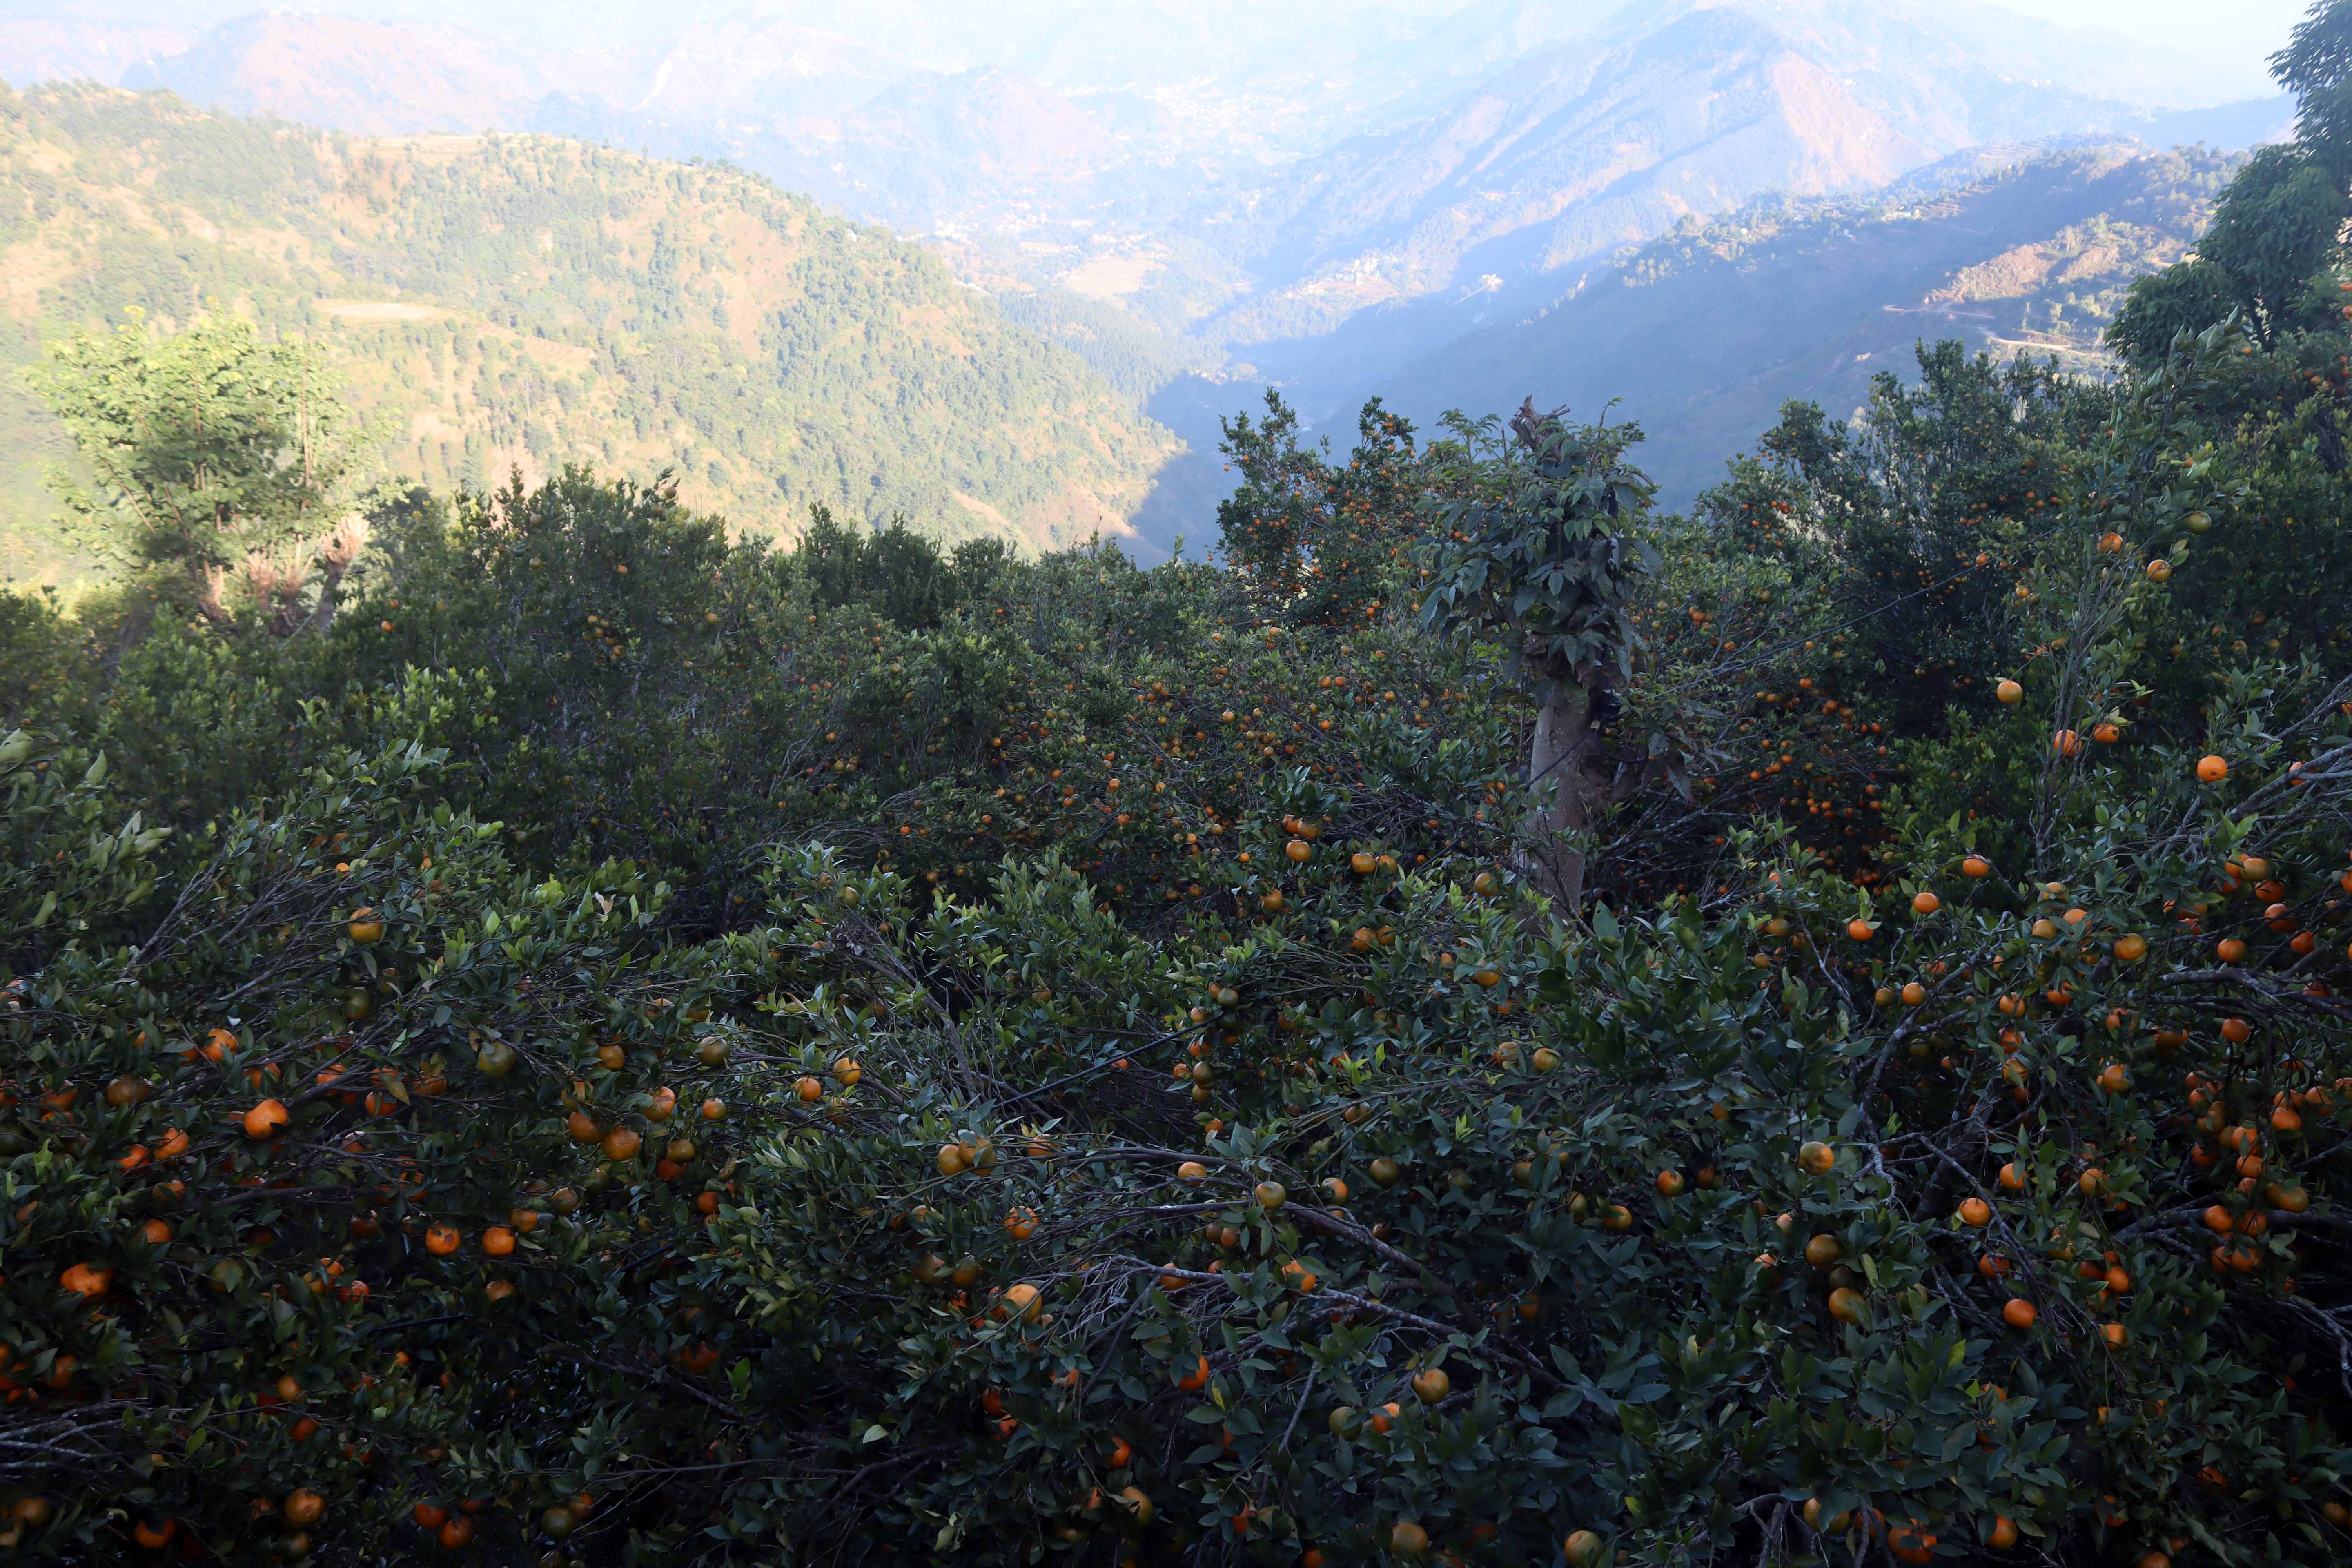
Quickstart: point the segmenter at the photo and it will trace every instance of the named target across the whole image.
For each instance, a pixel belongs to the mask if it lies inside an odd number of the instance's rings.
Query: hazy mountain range
[[[100,1],[43,13],[35,0],[0,16],[0,76],[16,83],[72,75],[363,135],[533,130],[684,158],[725,158],[859,218],[926,240],[965,282],[1087,356],[1191,440],[1201,463],[1204,409],[1254,395],[1225,382],[1279,377],[1320,415],[1375,390],[1444,385],[1488,408],[1568,379],[1607,325],[1591,305],[1536,314],[1607,274],[1633,248],[1779,195],[1846,200],[1927,170],[1965,185],[1994,146],[2011,164],[2071,143],[2242,146],[2285,132],[2292,116],[2251,60],[2189,55],[1955,0],[1396,0],[1385,5],[1309,0],[1273,7],[1243,0],[1009,0],[984,8],[940,0],[819,0],[758,7],[384,0],[360,15]],[[1992,254],[2042,242],[2086,213],[1998,205]],[[1902,270],[1965,260],[1903,232],[1897,295],[1906,300],[1947,282]],[[1204,477],[1170,471],[1145,521],[1195,505]],[[1628,397],[1657,391],[1648,355],[1622,360]]]

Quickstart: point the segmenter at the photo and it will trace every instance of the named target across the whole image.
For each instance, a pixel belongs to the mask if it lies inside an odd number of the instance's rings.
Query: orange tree
[[[2246,569],[2185,521],[2221,484],[2244,521],[2284,461],[2214,418],[2249,357],[2220,332],[2117,395],[2006,567],[1993,648],[2018,651],[2017,693],[1919,719],[1855,668],[1817,580],[1845,564],[1822,532],[1629,518],[1660,563],[1624,595],[1621,752],[1677,747],[1692,795],[1645,777],[1595,826],[1652,870],[1574,921],[1512,873],[1526,705],[1502,651],[1379,625],[1280,625],[1225,573],[1082,554],[975,568],[826,541],[822,563],[738,547],[659,496],[571,479],[437,521],[420,505],[329,636],[248,645],[156,633],[109,668],[40,614],[9,623],[66,696],[6,742],[0,1333],[12,1421],[0,1491],[16,1548],[92,1563],[188,1550],[251,1562],[479,1553],[488,1562],[1479,1562],[2334,1560],[2344,1547],[2342,1166],[2347,1112],[2352,696],[2327,639],[2218,650],[2200,701],[2138,699],[2160,628]],[[1868,869],[1821,853],[1853,826],[1809,762],[1875,784]],[[1738,480],[1817,504],[1787,472]],[[2284,579],[2277,614],[2318,616]]]

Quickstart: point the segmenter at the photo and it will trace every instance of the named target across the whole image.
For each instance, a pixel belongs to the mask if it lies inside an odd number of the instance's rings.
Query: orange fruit
[[[1981,1227],[1989,1224],[1992,1216],[1991,1206],[1982,1198],[1973,1196],[1963,1201],[1958,1207],[1958,1215],[1963,1223],[1974,1227]]]
[[[427,1251],[436,1256],[448,1256],[457,1252],[462,1243],[461,1233],[455,1227],[442,1223],[427,1226],[425,1240]]]
[[[289,1523],[305,1527],[317,1523],[324,1515],[326,1503],[323,1496],[312,1489],[303,1488],[297,1489],[289,1495],[282,1507],[283,1515]]]
[[[482,1237],[482,1249],[488,1257],[505,1257],[513,1254],[517,1245],[516,1232],[506,1226],[493,1226],[486,1229]]]
[[[1827,1144],[1819,1141],[1808,1141],[1801,1146],[1796,1158],[1800,1167],[1809,1173],[1817,1175],[1825,1173],[1832,1168],[1835,1163],[1835,1152]]]
[[[1661,1195],[1669,1198],[1680,1195],[1685,1189],[1685,1179],[1678,1171],[1668,1169],[1659,1172],[1655,1178],[1655,1185]]]
[[[1998,700],[2006,705],[2014,705],[2022,700],[2023,689],[2020,683],[2011,679],[2003,679],[1996,685],[1995,693]]]
[[[2113,955],[2120,962],[2135,963],[2144,958],[2147,951],[2147,943],[2144,938],[2135,933],[2118,938],[2112,949]]]
[[[1930,915],[1940,910],[1940,899],[1934,891],[1923,890],[1915,895],[1912,900],[1912,909],[1920,915]]]
[[[286,1106],[278,1099],[264,1099],[249,1110],[243,1118],[243,1128],[247,1136],[257,1139],[266,1139],[273,1136],[288,1126],[290,1119]]]
[[[368,944],[379,942],[385,933],[385,921],[370,908],[362,907],[352,910],[346,929],[351,940],[358,943]]]
[[[1434,1405],[1443,1402],[1451,1393],[1450,1376],[1443,1368],[1432,1367],[1416,1373],[1410,1382],[1415,1396],[1425,1405]]]
[[[104,1295],[110,1285],[112,1269],[78,1262],[63,1270],[59,1279],[60,1287],[87,1300],[95,1300]]]
[[[1874,927],[1859,917],[1849,921],[1846,930],[1850,939],[1858,942],[1869,942],[1874,933]]]
[[[641,1149],[642,1141],[639,1134],[627,1127],[616,1127],[605,1134],[602,1141],[601,1152],[609,1162],[618,1163],[634,1159]]]
[[[1990,875],[1991,868],[1990,862],[1979,856],[1971,855],[1964,858],[1961,868],[1963,874],[1972,879],[1980,879]]]
[[[2071,758],[2078,754],[2081,749],[2080,736],[2073,729],[2062,729],[2053,736],[2053,750],[2062,757]]]
[[[2209,754],[2200,760],[2196,766],[2198,779],[2208,784],[2219,782],[2227,776],[2230,765],[2222,756]]]
[[[2021,1331],[2031,1329],[2037,1320],[2038,1312],[2032,1303],[2021,1298],[2010,1300],[2002,1309],[2003,1321],[2011,1327]]]
[[[1859,1292],[1850,1288],[1839,1288],[1832,1291],[1828,1300],[1828,1310],[1832,1317],[1841,1322],[1860,1323],[1864,1315],[1864,1299]]]
[[[2019,1529],[2013,1521],[2004,1516],[1996,1515],[1991,1527],[1986,1533],[1987,1542],[1996,1550],[2009,1550],[2016,1545],[2020,1538]]]

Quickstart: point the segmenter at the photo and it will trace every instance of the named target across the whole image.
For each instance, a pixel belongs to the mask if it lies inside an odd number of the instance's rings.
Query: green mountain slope
[[[726,166],[671,164],[552,137],[461,137],[359,140],[196,112],[171,96],[66,88],[0,97],[0,357],[11,369],[36,357],[44,340],[138,307],[170,323],[213,304],[328,344],[373,433],[383,470],[442,486],[542,474],[572,460],[642,474],[674,466],[686,498],[753,531],[793,530],[813,500],[863,517],[903,511],[936,535],[1001,535],[1033,548],[1120,531],[1173,442],[1067,348],[1006,320],[928,254]],[[0,405],[0,575],[58,577],[78,563],[51,531],[39,473],[66,443],[9,374]]]
[[[1424,418],[1451,408],[1505,413],[1524,395],[1595,415],[1611,399],[1649,436],[1641,458],[1679,500],[1720,474],[1722,460],[1769,426],[1783,399],[1808,397],[1839,416],[1863,403],[1873,374],[1911,372],[1915,342],[1958,337],[2000,356],[2027,351],[2091,374],[2108,368],[2099,340],[2131,279],[2175,261],[2193,246],[2236,159],[2199,148],[2158,154],[2124,145],[2080,149],[2004,164],[1973,154],[1957,189],[1937,188],[1954,171],[1931,170],[1864,198],[1759,205],[1709,224],[1688,223],[1535,315],[1467,334],[1371,381],[1396,405]]]

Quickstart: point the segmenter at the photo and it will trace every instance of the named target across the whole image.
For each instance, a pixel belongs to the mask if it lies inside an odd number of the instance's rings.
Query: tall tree
[[[1581,837],[1604,801],[1608,783],[1593,731],[1605,718],[1612,672],[1625,673],[1633,639],[1629,613],[1635,578],[1652,565],[1647,547],[1627,537],[1624,524],[1650,504],[1654,487],[1623,455],[1641,437],[1638,426],[1571,426],[1559,411],[1538,415],[1529,398],[1511,421],[1509,439],[1486,458],[1477,427],[1463,430],[1470,471],[1445,487],[1460,497],[1442,505],[1429,549],[1421,616],[1433,630],[1496,638],[1508,665],[1531,685],[1538,707],[1529,745],[1528,783],[1541,801],[1531,868],[1566,911],[1581,900],[1585,867]]]
[[[2274,77],[2298,99],[2297,141],[2261,150],[2226,189],[2196,258],[2135,282],[2109,333],[2111,342],[2140,364],[2165,357],[2180,333],[2199,333],[2236,312],[2267,348],[2290,332],[2319,329],[2333,321],[2339,297],[2323,275],[2343,256],[2341,237],[2352,213],[2352,0],[2321,0],[2270,63]]]
[[[325,532],[333,521],[332,501],[348,466],[351,422],[314,344],[262,341],[251,324],[236,316],[201,316],[180,332],[157,331],[136,309],[110,332],[77,331],[25,374],[71,434],[91,477],[88,485],[61,465],[50,481],[100,552],[130,567],[163,569],[208,615],[223,616],[216,590],[224,574]]]

